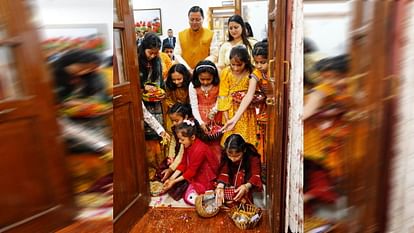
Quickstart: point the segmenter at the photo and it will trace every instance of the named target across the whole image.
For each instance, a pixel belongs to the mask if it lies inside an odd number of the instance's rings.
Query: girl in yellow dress
[[[251,62],[249,53],[245,47],[241,46],[235,46],[230,53],[230,67],[223,69],[221,73],[219,94],[218,103],[218,111],[223,111],[223,121],[225,124],[222,129],[224,133],[221,143],[223,145],[227,137],[232,134],[240,134],[246,142],[250,143],[256,146],[258,142],[256,130],[257,124],[254,106],[250,105],[255,93],[257,83],[261,76],[258,70],[255,70]]]
[[[305,101],[303,118],[304,122],[304,158],[314,161],[330,170],[330,174],[334,177],[338,177],[343,175],[341,149],[343,148],[346,138],[349,134],[349,124],[344,118],[345,113],[348,111],[352,103],[352,99],[346,92],[345,77],[348,70],[349,57],[345,55],[322,59],[316,65],[316,69],[320,72],[321,82],[312,89],[305,97]]]

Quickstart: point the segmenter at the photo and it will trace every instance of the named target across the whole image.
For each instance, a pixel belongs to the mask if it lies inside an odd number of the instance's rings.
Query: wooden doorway
[[[114,216],[115,232],[126,232],[134,222],[143,221],[143,225],[149,225],[148,221],[157,224],[156,219],[150,216],[158,216],[157,214],[149,215],[153,209],[148,212],[149,184],[146,174],[142,125],[142,114],[140,105],[138,104],[141,100],[139,93],[137,78],[138,71],[132,22],[131,8],[126,0],[116,0],[115,5],[116,18],[114,23],[115,49],[116,53],[115,70],[114,97],[114,125],[115,163],[115,203]],[[272,34],[269,34],[271,49],[271,57],[272,63],[271,67],[272,87],[268,92],[269,98],[268,104],[271,119],[277,119],[271,123],[269,129],[267,171],[267,200],[266,219],[263,219],[264,228],[260,228],[265,232],[283,232],[285,228],[285,218],[286,168],[287,147],[283,145],[287,143],[287,130],[286,123],[289,116],[287,104],[290,64],[289,58],[290,26],[291,19],[289,12],[292,6],[291,1],[270,1],[269,12],[274,14],[269,20],[269,25],[272,24]],[[122,133],[116,133],[117,124],[122,125],[129,123],[128,127],[122,126],[123,130],[129,129],[128,137],[122,139]],[[128,193],[119,190],[128,184],[130,189]],[[116,106],[124,106],[125,111],[118,111]],[[122,171],[126,166],[129,172]],[[117,88],[125,92],[116,92]],[[123,199],[121,205],[117,199]],[[200,224],[196,227],[207,227]],[[173,208],[169,211],[179,211]],[[135,122],[136,126],[129,122]],[[125,199],[129,194],[129,200]]]
[[[113,115],[114,171],[114,231],[122,233],[129,231],[134,223],[146,213],[150,198],[145,156],[145,147],[143,131],[143,124],[141,104],[141,97],[139,94],[138,69],[134,27],[132,11],[128,0],[114,0],[114,80]]]
[[[41,53],[40,44],[35,25],[32,25],[31,14],[28,1],[20,0],[8,0],[0,2],[0,44],[1,64],[0,119],[0,153],[2,160],[0,167],[0,183],[2,187],[0,194],[0,206],[2,210],[0,216],[0,232],[50,232],[70,223],[75,213],[72,203],[70,188],[64,162],[63,149],[56,120],[51,80],[45,68],[44,58]]]

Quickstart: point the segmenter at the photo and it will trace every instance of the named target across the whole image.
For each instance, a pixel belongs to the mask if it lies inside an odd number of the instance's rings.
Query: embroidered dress
[[[198,139],[197,138],[190,147],[185,149],[182,160],[180,164],[176,169],[183,173],[182,175],[194,188],[198,194],[203,194],[205,191],[214,189],[214,183],[218,170],[219,162],[215,156],[213,156],[212,152],[207,144]]]
[[[199,110],[202,121],[206,123],[210,122],[208,115],[211,109],[215,108],[216,103],[219,91],[219,86],[212,86],[209,90],[203,91],[202,87],[196,88],[197,97],[198,101],[198,110]],[[216,114],[215,121],[220,121],[220,116],[222,115],[218,116]]]
[[[221,76],[219,93],[218,106],[218,111],[227,111],[229,119],[231,119],[239,108],[239,103],[233,99],[232,94],[235,94],[237,92],[247,92],[249,84],[250,77],[258,79],[261,78],[254,75],[237,78],[233,76],[233,75],[229,66],[222,71]],[[242,115],[239,120],[235,126],[231,131],[227,131],[222,137],[221,144],[224,145],[226,138],[232,134],[236,133],[241,135],[245,141],[252,144],[256,146],[258,145],[257,134],[257,123],[255,109],[256,108],[248,107]],[[223,124],[225,120],[223,116]]]
[[[229,162],[229,164],[225,164],[221,167],[218,178],[217,177],[217,182],[222,183],[227,187],[232,187],[236,188],[244,184],[248,183],[252,184],[252,187],[258,191],[262,191],[262,182],[260,174],[261,172],[260,158],[253,156],[248,156],[249,164],[248,171],[244,168],[243,159],[239,161],[235,162]],[[253,189],[250,189],[247,196],[252,202],[252,193]]]

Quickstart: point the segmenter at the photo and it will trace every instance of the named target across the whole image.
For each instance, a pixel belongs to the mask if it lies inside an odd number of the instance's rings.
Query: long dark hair
[[[171,77],[173,73],[177,72],[183,75],[183,87],[188,89],[189,84],[191,80],[191,74],[187,68],[182,64],[174,64],[169,70],[167,75],[166,84],[166,89],[169,90],[173,90],[177,89],[177,88],[176,84],[174,84]]]
[[[185,119],[187,115],[187,119],[193,121],[195,125],[194,127],[195,129],[195,135],[201,140],[205,142],[207,142],[211,141],[209,137],[204,132],[199,123],[194,117],[192,113],[192,110],[190,104],[184,103],[176,103],[168,110],[168,114],[170,115],[174,113],[178,114],[179,115]],[[171,130],[172,128],[173,133],[175,133],[177,127],[173,126],[172,126]]]
[[[251,61],[250,55],[248,53],[247,49],[243,46],[239,45],[232,48],[230,52],[230,60],[234,58],[236,58],[242,62],[245,63],[245,67],[251,74],[254,68],[254,67]]]
[[[181,103],[177,102],[168,110],[168,114],[170,115],[175,113],[179,115],[184,118],[193,118],[192,111],[190,105],[185,103]]]
[[[260,155],[254,145],[251,144],[246,142],[241,135],[237,134],[232,134],[225,140],[224,147],[222,151],[221,162],[220,168],[224,166],[228,166],[230,180],[234,180],[234,175],[236,175],[231,172],[230,166],[233,162],[228,158],[227,153],[229,149],[233,149],[237,151],[238,152],[243,152],[241,169],[242,168],[243,168],[245,172],[245,181],[249,180],[251,176],[250,166],[250,162],[249,157],[251,156],[260,158]]]
[[[234,15],[232,15],[228,20],[228,24],[229,26],[230,22],[234,22],[238,24],[242,27],[242,33],[241,35],[243,43],[250,52],[252,51],[252,47],[249,41],[248,42],[248,37],[246,31],[246,26],[241,16],[236,14]],[[230,35],[232,34],[228,33],[228,41],[232,41],[235,39]]]
[[[262,40],[264,41],[257,42],[254,46],[253,51],[252,53],[253,57],[258,56],[262,56],[267,59],[268,57],[268,44],[267,40]]]
[[[251,26],[248,22],[245,22],[246,31],[247,37],[254,37],[254,36]]]
[[[202,60],[204,61],[200,61],[196,66],[194,70],[193,75],[192,81],[194,88],[197,88],[201,86],[200,80],[199,79],[199,75],[202,73],[207,72],[214,76],[213,77],[212,85],[215,86],[219,85],[219,81],[220,81],[218,72],[217,68],[214,63],[208,60]]]
[[[101,63],[101,58],[98,54],[94,52],[89,50],[84,50],[76,49],[67,52],[51,64],[53,68],[53,71],[56,89],[57,101],[62,102],[65,98],[69,97],[76,87],[76,85],[70,80],[74,77],[67,71],[66,67],[75,64],[89,64],[87,63],[95,64],[99,66]],[[81,81],[84,85],[84,87],[81,92],[81,97],[87,97],[96,94],[105,90],[105,85],[102,78],[98,72],[92,72],[82,76]]]
[[[161,47],[161,41],[155,33],[149,32],[144,35],[144,38],[138,48],[138,55],[139,69],[142,75],[141,78],[141,85],[142,85],[147,81],[155,82],[158,78],[162,79],[161,75],[162,75],[161,63],[161,59],[157,56],[153,59],[149,61],[148,61],[144,51],[147,49],[160,49]],[[149,65],[153,68],[152,69],[148,69],[148,65]],[[147,79],[150,74],[150,80],[147,80]],[[151,71],[151,73],[148,72]]]
[[[188,137],[188,138],[193,136],[197,137],[197,128],[194,122],[189,120],[186,120],[176,126],[175,130],[176,134],[181,133],[184,137]],[[186,123],[188,122],[192,122],[192,124]]]

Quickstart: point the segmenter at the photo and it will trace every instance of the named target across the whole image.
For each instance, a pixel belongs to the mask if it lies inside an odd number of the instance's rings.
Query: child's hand
[[[217,111],[213,109],[212,108],[208,114],[208,119],[213,120],[214,118],[217,113]]]
[[[173,171],[171,168],[168,168],[164,170],[160,173],[164,176],[163,177],[161,180],[163,182],[165,181],[172,175]]]
[[[171,136],[165,131],[163,131],[160,136],[167,142],[169,142],[171,140]]]
[[[239,201],[244,195],[248,193],[248,189],[246,185],[242,185],[238,187],[235,191],[236,194],[237,192],[237,194],[234,198],[233,200],[235,201]]]
[[[234,128],[237,123],[237,122],[238,121],[233,118],[228,121],[226,123],[222,128],[222,131],[225,132],[230,131]]]
[[[200,126],[204,133],[208,133],[209,131],[208,126],[207,128],[206,124],[201,124]]]
[[[162,191],[162,193],[164,193],[170,189],[175,184],[175,180],[174,180],[169,179],[165,181],[164,184]]]
[[[219,207],[223,204],[224,200],[224,188],[222,187],[217,187],[215,191],[216,197],[216,205]]]

